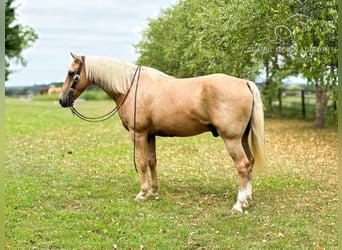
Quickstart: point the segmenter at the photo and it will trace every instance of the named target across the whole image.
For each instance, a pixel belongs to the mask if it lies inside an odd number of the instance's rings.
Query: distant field
[[[6,99],[6,164],[5,169],[6,185],[6,247],[12,249],[249,249],[337,249],[337,133],[329,129],[317,130],[312,127],[312,122],[293,120],[266,119],[266,143],[268,166],[255,170],[253,202],[245,214],[232,214],[230,210],[235,202],[237,193],[237,174],[220,138],[213,138],[210,133],[188,138],[157,138],[157,151],[161,199],[135,203],[134,198],[139,190],[139,175],[135,173],[132,160],[132,144],[129,134],[124,130],[118,117],[99,123],[86,123],[73,116],[68,109],[62,109],[56,101],[37,101]],[[89,115],[102,115],[113,108],[113,101],[87,101],[77,104],[79,110]]]

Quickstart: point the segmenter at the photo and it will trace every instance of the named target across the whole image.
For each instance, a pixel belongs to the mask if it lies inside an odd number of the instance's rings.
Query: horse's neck
[[[89,57],[87,73],[88,79],[99,86],[101,88],[110,96],[112,97],[117,94],[125,94],[129,88],[131,79],[137,66],[136,65],[113,59],[104,57]]]
[[[132,83],[133,80],[134,70],[131,77],[128,77],[120,79],[125,86],[125,90],[126,89],[124,92],[120,93],[114,90],[114,87],[109,83],[104,81],[100,81],[98,82],[94,81],[104,92],[114,100],[117,106],[117,107],[121,106],[124,101]],[[118,81],[118,79],[114,80],[117,81]]]
[[[123,95],[119,93],[115,93],[112,91],[110,91],[105,88],[99,84],[97,85],[110,97],[115,101],[118,106],[118,103],[120,103],[120,101],[123,97]]]

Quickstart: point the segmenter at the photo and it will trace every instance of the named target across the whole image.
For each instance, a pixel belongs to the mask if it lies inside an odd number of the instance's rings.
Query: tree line
[[[337,55],[338,51],[337,28],[337,0],[318,1],[314,0],[292,0],[280,1],[272,0],[246,1],[230,0],[180,0],[170,8],[162,10],[158,18],[149,20],[148,28],[143,32],[143,39],[135,46],[139,56],[136,64],[151,66],[172,75],[179,77],[189,77],[219,72],[253,80],[262,74],[265,78],[263,89],[264,104],[267,113],[271,108],[272,101],[279,97],[278,93],[282,86],[282,81],[289,76],[301,75],[307,79],[308,83],[316,91],[316,115],[315,126],[324,127],[324,115],[329,98],[337,101],[337,72],[338,64]],[[15,0],[5,0],[5,80],[12,72],[8,69],[11,62],[25,66],[26,62],[21,54],[23,50],[33,45],[38,36],[32,28],[17,22]]]
[[[137,63],[141,65],[149,65],[167,73],[179,77],[188,77],[220,72],[253,80],[262,74],[265,79],[263,93],[266,112],[271,105],[273,99],[278,98],[278,89],[282,87],[282,81],[290,76],[302,75],[315,90],[316,94],[316,115],[315,126],[324,127],[324,114],[329,98],[337,98],[337,70],[338,66],[337,53],[337,0],[318,1],[314,0],[289,0],[285,1],[265,0],[256,1],[248,0],[244,1],[230,0],[180,0],[170,8],[163,10],[158,18],[149,20],[148,28],[144,31],[142,40],[135,46],[139,56]]]

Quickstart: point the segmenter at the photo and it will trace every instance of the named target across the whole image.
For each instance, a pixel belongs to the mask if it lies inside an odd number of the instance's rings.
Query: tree
[[[149,28],[144,33],[142,41],[136,45],[137,51],[140,55],[138,63],[152,66],[170,74],[180,77],[185,77],[194,76],[218,72],[223,72],[233,75],[253,79],[258,73],[260,62],[254,61],[250,53],[246,53],[246,48],[251,46],[256,30],[250,29],[248,21],[250,20],[244,17],[249,16],[247,2],[238,4],[234,1],[230,0],[215,0],[211,1],[199,0],[180,0],[173,8],[165,10],[158,18],[150,21]]]
[[[282,80],[291,75],[296,75],[300,73],[316,86],[317,106],[317,113],[316,125],[321,128],[324,123],[324,111],[331,92],[336,89],[337,67],[337,0],[322,1],[308,0],[291,0],[283,2],[275,0],[262,1],[211,0],[180,0],[176,5],[166,10],[156,19],[150,21],[149,27],[144,33],[142,41],[135,46],[140,56],[137,63],[152,66],[172,75],[180,77],[187,77],[220,72],[252,80],[262,72],[265,72],[266,78],[264,93],[266,108],[270,110],[274,98],[280,99],[279,90],[282,84]]]
[[[296,59],[301,65],[301,73],[307,78],[311,84],[315,86],[316,94],[316,116],[315,125],[318,127],[324,127],[324,114],[329,98],[334,95],[334,91],[337,91],[338,46],[337,33],[337,0],[318,1],[312,0],[306,0],[302,1],[292,0],[291,6],[295,11],[303,16],[303,21],[293,29],[293,36],[296,43],[295,52]]]
[[[22,65],[22,66],[26,66],[27,63],[21,54],[23,50],[33,45],[38,36],[31,27],[20,24],[16,22],[16,18],[17,18],[15,13],[17,6],[14,6],[14,0],[5,0],[5,63],[6,67],[5,72],[5,80],[7,80],[10,73],[12,73],[9,68],[11,62]]]
[[[308,79],[309,83],[315,86],[316,92],[316,118],[315,125],[318,127],[324,127],[324,113],[329,99],[336,96],[337,88],[337,71],[338,65],[337,54],[338,50],[337,45],[337,0],[324,1],[306,0],[292,0],[284,2],[271,0],[266,2],[262,1],[258,1],[258,8],[263,14],[265,23],[269,27],[265,30],[273,30],[273,38],[268,40],[272,45],[266,50],[260,50],[265,53],[256,53],[255,56],[264,58],[266,75],[266,85],[264,93],[268,100],[266,106],[275,96],[281,80],[290,75],[296,75],[300,73]],[[258,46],[265,46],[264,41],[260,41]]]
[[[140,56],[137,63],[150,65],[173,75],[182,77],[221,72],[253,80],[262,70],[267,72],[266,87],[271,103],[274,90],[277,86],[277,82],[291,74],[290,69],[285,69],[287,65],[284,60],[290,58],[286,50],[280,50],[284,43],[272,42],[274,29],[280,20],[285,20],[286,14],[276,0],[268,1],[251,1],[217,0],[210,1],[202,0],[182,0],[172,8],[165,11],[156,19],[150,21],[149,28],[145,31],[142,41],[135,46]]]
[[[286,23],[286,20],[289,14],[289,8],[285,3],[275,0],[271,0],[267,1],[255,1],[248,6],[250,17],[247,18],[249,26],[253,28],[257,34],[254,39],[253,46],[250,51],[255,61],[261,61],[262,63],[261,69],[265,76],[265,82],[263,90],[263,97],[267,115],[272,113],[272,103],[275,98],[279,100],[279,105],[281,105],[281,95],[279,94],[282,87],[282,80],[288,76],[294,73],[295,67],[290,67],[291,56],[291,48],[292,42],[289,30],[285,29],[283,23]],[[281,106],[279,106],[280,112],[281,110]],[[251,35],[247,37],[250,39]]]

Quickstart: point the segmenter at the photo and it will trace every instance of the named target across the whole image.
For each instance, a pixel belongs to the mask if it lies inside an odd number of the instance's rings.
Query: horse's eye
[[[80,77],[80,76],[81,75],[75,74],[73,78],[73,81],[77,83],[78,81],[79,83]]]
[[[68,71],[68,75],[69,77],[73,77],[75,73],[72,71]]]

